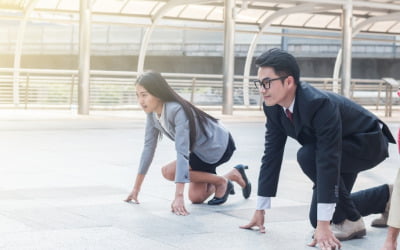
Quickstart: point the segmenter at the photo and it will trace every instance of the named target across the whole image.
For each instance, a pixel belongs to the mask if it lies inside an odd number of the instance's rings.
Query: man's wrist
[[[317,223],[317,228],[326,229],[326,228],[330,228],[330,221],[326,221],[318,220]]]

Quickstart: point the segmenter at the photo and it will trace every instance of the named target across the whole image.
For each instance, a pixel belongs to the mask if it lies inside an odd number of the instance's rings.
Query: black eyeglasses
[[[271,82],[277,80],[283,80],[287,78],[289,76],[282,76],[280,77],[271,79],[267,77],[267,78],[262,79],[261,81],[259,80],[255,80],[253,81],[256,88],[261,89],[261,86],[264,89],[269,89],[271,85]]]

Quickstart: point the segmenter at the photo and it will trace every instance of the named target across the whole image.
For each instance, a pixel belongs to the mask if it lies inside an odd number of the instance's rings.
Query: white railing
[[[13,68],[0,68],[0,108],[49,108],[70,109],[77,105],[78,70],[60,70],[20,69],[18,83],[19,101],[14,100],[13,93]],[[103,71],[91,70],[90,75],[90,110],[109,110],[138,109],[134,84],[137,77],[137,72],[117,71]],[[162,73],[170,85],[182,96],[196,105],[213,106],[222,106],[222,101],[223,75],[208,74]],[[388,92],[389,85],[382,79],[352,79],[351,98],[357,102],[367,105],[373,104],[377,109],[384,107],[391,110],[391,106],[400,104],[397,99],[392,101],[391,96],[386,94],[397,90],[392,89]],[[234,106],[244,106],[244,96],[247,96],[249,105],[246,107],[261,107],[260,95],[252,83],[256,76],[249,77],[250,82],[246,90],[249,94],[244,95],[243,76],[234,76]],[[333,91],[333,82],[341,82],[337,79],[327,78],[304,77],[300,80],[308,82],[318,88]]]

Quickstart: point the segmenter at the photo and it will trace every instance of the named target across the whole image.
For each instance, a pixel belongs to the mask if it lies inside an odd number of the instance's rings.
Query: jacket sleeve
[[[180,107],[173,111],[176,111],[172,114],[171,114],[174,120],[175,130],[175,146],[177,157],[176,165],[175,182],[178,183],[186,183],[190,182],[189,171],[190,136],[189,121],[183,109]]]
[[[262,162],[259,175],[258,186],[258,196],[271,197],[276,196],[277,189],[282,162],[285,144],[288,137],[278,122],[279,116],[277,113],[273,118],[271,114],[267,114],[266,108],[264,104],[264,111],[267,117],[265,137],[265,141],[264,154],[262,158]]]
[[[144,145],[143,150],[141,155],[140,164],[138,169],[138,173],[141,174],[146,174],[148,170],[153,159],[156,147],[159,134],[159,130],[154,126],[154,122],[152,116],[151,118],[151,114],[148,114],[147,117],[145,132]]]
[[[339,107],[328,99],[324,99],[320,100],[316,100],[312,105],[314,112],[310,111],[313,115],[311,118],[311,126],[314,128],[316,137],[316,153],[315,151],[316,173],[317,199],[317,203],[333,203],[337,202],[338,194],[338,188],[340,168],[342,153],[342,122]]]

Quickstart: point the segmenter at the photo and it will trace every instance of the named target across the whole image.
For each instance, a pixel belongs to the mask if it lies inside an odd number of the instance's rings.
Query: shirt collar
[[[295,98],[294,98],[291,104],[288,108],[289,109],[292,114],[294,110]],[[286,108],[282,106],[282,107],[285,113],[286,109]]]
[[[158,114],[155,112],[153,112],[153,116],[159,121],[163,121],[164,120],[165,112],[165,104],[164,102],[162,109],[161,114],[159,117]]]

